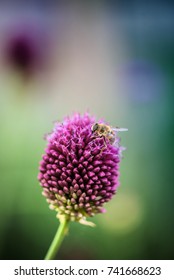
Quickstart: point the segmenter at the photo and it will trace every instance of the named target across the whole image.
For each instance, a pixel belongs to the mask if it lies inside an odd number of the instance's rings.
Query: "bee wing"
[[[114,130],[112,131],[117,132],[121,132],[128,131],[128,129],[126,128],[121,128],[117,127],[112,129]]]

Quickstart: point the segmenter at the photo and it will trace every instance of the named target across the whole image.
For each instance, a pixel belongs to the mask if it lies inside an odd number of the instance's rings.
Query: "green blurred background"
[[[127,149],[121,164],[120,186],[117,194],[106,206],[107,212],[92,219],[96,223],[96,227],[92,228],[71,222],[69,231],[57,256],[58,259],[174,259],[174,203],[173,164],[174,152],[173,145],[174,135],[173,84],[174,63],[173,47],[174,7],[172,2],[164,1],[124,1],[86,1],[73,1],[65,6],[64,1],[35,1],[30,2],[10,1],[6,4],[0,3],[0,186],[1,190],[0,201],[0,259],[43,259],[58,226],[55,212],[49,209],[37,180],[38,166],[46,144],[43,138],[44,134],[51,131],[55,120],[61,120],[65,116],[77,111],[82,113],[88,110],[99,118],[103,117],[113,126],[127,127],[129,131],[121,134],[121,142]]]

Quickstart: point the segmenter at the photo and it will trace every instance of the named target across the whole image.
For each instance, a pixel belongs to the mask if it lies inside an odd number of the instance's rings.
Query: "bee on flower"
[[[125,128],[120,128],[118,127],[114,128],[110,126],[103,123],[96,123],[91,126],[92,133],[92,138],[98,138],[96,137],[103,138],[104,140],[104,146],[101,151],[102,152],[106,147],[107,149],[106,139],[108,140],[111,145],[113,145],[117,146],[118,142],[117,136],[117,132],[127,131],[129,129]]]

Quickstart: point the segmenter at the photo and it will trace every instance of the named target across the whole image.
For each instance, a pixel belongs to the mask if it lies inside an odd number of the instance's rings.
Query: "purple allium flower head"
[[[46,136],[47,142],[47,147],[40,163],[40,171],[38,178],[43,189],[43,195],[46,197],[51,209],[55,209],[58,213],[57,217],[60,219],[66,219],[92,225],[92,223],[86,221],[86,218],[105,211],[103,205],[110,200],[115,193],[119,184],[119,165],[122,148],[119,144],[119,139],[115,133],[115,144],[111,143],[107,137],[97,135],[93,133],[92,126],[96,123],[96,119],[87,113],[83,115],[76,113],[71,117],[66,117],[62,123],[56,123],[52,133]],[[97,122],[99,123],[106,124],[102,121]]]

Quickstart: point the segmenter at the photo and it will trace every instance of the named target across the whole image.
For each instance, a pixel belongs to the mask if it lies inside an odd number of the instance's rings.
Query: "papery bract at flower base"
[[[87,113],[83,115],[76,113],[71,117],[68,117],[64,119],[63,123],[56,123],[52,133],[46,136],[47,143],[47,147],[40,163],[40,171],[38,178],[43,189],[43,195],[46,197],[51,209],[55,209],[58,213],[57,217],[60,219],[65,219],[73,221],[77,221],[86,224],[93,225],[93,223],[86,221],[86,218],[105,211],[103,205],[110,200],[115,193],[119,184],[118,178],[119,174],[119,165],[122,147],[119,144],[119,139],[116,135],[116,145],[111,145],[108,139],[101,137],[93,137],[91,127],[96,121],[95,117],[91,116]]]

